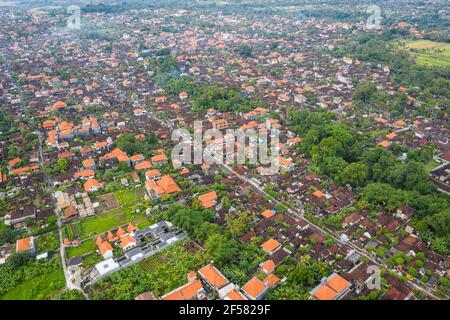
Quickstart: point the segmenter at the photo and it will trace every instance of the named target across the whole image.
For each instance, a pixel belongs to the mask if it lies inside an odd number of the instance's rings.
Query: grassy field
[[[428,163],[425,166],[428,172],[429,172],[436,168],[440,165],[440,163],[436,161],[434,159],[432,160]]]
[[[144,229],[155,223],[156,222],[149,219],[146,219],[141,221],[136,224],[139,229]]]
[[[143,199],[138,196],[138,190],[134,190],[124,189],[125,190],[120,190],[114,193],[117,200],[120,205],[125,207],[132,206],[140,202]]]
[[[95,240],[91,239],[85,241],[83,241],[80,246],[67,248],[66,251],[67,258],[71,258],[78,255],[82,256],[96,250],[97,246],[96,248]]]
[[[84,256],[83,257],[83,262],[81,266],[83,268],[88,268],[92,267],[99,262],[103,260],[103,257],[95,252],[93,250],[92,252]]]
[[[416,57],[417,63],[424,65],[435,66],[439,66],[450,67],[450,44],[446,43],[435,42],[427,40],[416,40],[405,43],[406,48],[410,50]]]
[[[42,252],[54,251],[58,249],[59,247],[59,239],[57,233],[53,232],[49,232],[36,238],[36,243],[37,251],[41,253]]]
[[[115,209],[107,213],[100,214],[92,217],[86,218],[76,223],[80,226],[80,232],[79,237],[82,239],[101,233],[108,231],[122,225],[144,218],[146,214],[139,214],[135,213],[130,210],[119,209]]]
[[[78,221],[66,226],[64,231],[71,241],[74,237],[78,237],[82,240],[87,238],[110,230],[118,227],[119,226],[145,218],[145,214],[141,213],[135,213],[136,208],[142,203],[143,199],[142,195],[144,191],[143,189],[125,189],[114,192],[114,198],[120,206],[115,208]],[[81,249],[71,251],[70,254],[78,251],[82,254],[90,251],[83,251],[87,248],[88,244],[83,244]]]

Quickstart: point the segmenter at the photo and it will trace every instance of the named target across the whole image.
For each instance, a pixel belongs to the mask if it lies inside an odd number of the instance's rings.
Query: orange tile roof
[[[84,160],[83,159],[83,163],[82,161],[84,167],[87,167],[95,165],[95,163],[93,159],[92,158],[88,158]]]
[[[21,158],[17,157],[13,159],[8,162],[8,168],[12,168],[13,167],[17,164],[22,161]]]
[[[151,190],[158,195],[160,195],[164,193],[164,191],[162,189],[154,180],[151,179],[146,181],[146,186],[147,190]]]
[[[130,233],[135,231],[136,229],[137,231],[137,227],[135,226],[131,223],[129,223],[127,227],[127,231]]]
[[[397,136],[398,135],[394,132],[387,134],[385,137],[391,140],[395,139]]]
[[[254,277],[246,283],[242,288],[242,290],[252,298],[256,298],[262,294],[267,287],[266,286],[263,281],[262,281],[255,277]]]
[[[65,159],[75,156],[73,155],[75,154],[70,151],[65,151],[63,152],[58,154],[58,158],[61,159]]]
[[[267,260],[260,265],[263,270],[268,273],[272,273],[275,270],[276,266],[273,260],[269,259],[270,260]]]
[[[264,280],[271,288],[277,285],[281,280],[279,277],[272,273],[268,275]]]
[[[376,117],[376,122],[384,124],[388,122],[387,120],[381,117],[377,118]]]
[[[336,297],[337,293],[332,289],[329,287],[325,285],[323,285],[317,289],[314,293],[313,295],[319,300],[332,300]]]
[[[116,232],[117,236],[121,237],[122,236],[126,234],[125,231],[121,228],[123,227],[119,227]]]
[[[147,161],[143,161],[139,163],[135,166],[136,171],[137,170],[143,170],[151,168],[152,166],[151,162]]]
[[[224,277],[216,267],[210,263],[210,264],[207,265],[203,267],[198,271],[199,273],[210,285],[219,289],[229,283],[228,279]]]
[[[271,239],[268,240],[261,245],[261,248],[265,251],[269,253],[271,253],[281,246],[281,245],[278,241],[271,238]]]
[[[53,128],[55,126],[55,122],[51,120],[45,120],[42,125],[42,126],[44,129]]]
[[[95,171],[91,169],[84,169],[86,170],[82,170],[75,173],[75,176],[78,177],[86,178],[87,177],[93,176],[95,175]]]
[[[55,102],[52,106],[53,109],[57,109],[60,108],[65,107],[67,106],[65,102],[60,101],[56,101],[58,102]]]
[[[258,113],[259,114],[264,114],[268,112],[269,111],[265,108],[260,107],[256,107],[254,110],[254,112]]]
[[[19,168],[12,170],[11,174],[15,175],[15,174],[19,175],[20,174],[39,169],[39,166],[35,165],[30,165],[32,166],[27,166]]]
[[[137,154],[130,157],[131,162],[132,161],[135,162],[135,161],[139,161],[144,159],[144,156],[141,154]]]
[[[383,142],[378,143],[378,146],[380,146],[384,148],[388,148],[391,144],[392,143],[386,140],[381,141]]]
[[[313,194],[315,197],[320,198],[324,196],[325,195],[322,191],[318,190],[313,193]]]
[[[105,241],[103,242],[99,245],[98,246],[101,253],[103,255],[109,251],[113,251],[113,249],[109,242]]]
[[[117,148],[115,149],[109,153],[105,154],[104,159],[109,159],[123,157],[127,157],[126,153],[121,150],[122,149]]]
[[[215,205],[217,203],[215,202],[217,199],[217,193],[214,191],[207,193],[199,196],[198,198],[204,208],[209,208]]]
[[[113,235],[114,234],[110,231],[108,231],[107,236],[108,241],[110,242],[114,242],[118,240],[119,240],[119,238]]]
[[[84,188],[86,192],[89,192],[95,188],[97,189],[101,188],[101,184],[96,179],[92,178],[90,179],[88,179],[84,184]]]
[[[293,163],[289,160],[283,157],[278,157],[277,159],[280,164],[287,167],[290,167],[294,165],[294,163]]]
[[[141,140],[145,139],[145,135],[143,134],[138,134],[136,135],[135,136],[135,140]]]
[[[269,219],[274,216],[274,212],[271,210],[266,210],[262,213],[262,217],[263,216],[268,219]]]
[[[24,238],[17,240],[17,242],[16,247],[18,252],[21,252],[30,250],[32,247],[32,238],[30,237],[26,237],[28,238]]]
[[[337,292],[340,292],[344,290],[349,284],[349,282],[339,275],[337,274],[335,274],[332,278],[328,280],[327,285],[328,286]]]
[[[203,288],[202,284],[200,280],[196,280],[191,283],[189,283],[167,294],[162,297],[163,300],[191,300],[195,297],[197,296],[198,291],[202,289]]]
[[[123,237],[122,236],[120,244],[122,248],[126,247],[127,245],[131,243],[135,243],[137,242],[136,239],[135,239],[129,235],[127,235]]]
[[[54,130],[52,130],[48,132],[48,134],[47,143],[51,144],[55,144],[56,142],[56,131]]]
[[[293,137],[295,138],[291,138],[286,141],[289,143],[291,143],[296,144],[301,142],[303,140],[299,137]]]
[[[103,240],[101,236],[98,236],[96,240],[97,247],[98,245],[99,247],[102,242],[103,244]]]
[[[166,156],[167,155],[161,154],[157,155],[156,155],[152,157],[151,156],[151,161],[153,162],[164,161],[168,160]]]
[[[329,277],[326,283],[321,285],[316,289],[312,295],[319,300],[331,300],[335,299],[337,295],[343,292],[351,284],[338,274],[334,274],[330,277]]]
[[[147,170],[145,174],[147,178],[151,179],[153,178],[161,175],[160,171],[156,169],[151,169],[153,170]]]
[[[129,161],[129,157],[126,155],[119,155],[118,157],[117,155],[117,160],[120,162],[127,162]]]
[[[164,193],[168,194],[177,192],[181,191],[181,190],[173,179],[172,177],[165,175],[167,176],[163,176],[158,182],[158,185],[163,189]]]
[[[405,121],[403,120],[398,120],[394,122],[394,126],[398,127],[402,127],[406,125]]]
[[[226,297],[228,297],[229,300],[235,300],[237,301],[242,300],[246,300],[246,299],[240,292],[235,289],[234,289],[229,292],[228,293]]]
[[[63,121],[65,122],[61,122],[59,126],[59,130],[62,131],[71,131],[72,127],[73,129],[73,124],[69,122]]]
[[[95,142],[94,145],[95,148],[102,148],[107,146],[111,143],[109,143],[106,141],[102,141],[100,142]]]

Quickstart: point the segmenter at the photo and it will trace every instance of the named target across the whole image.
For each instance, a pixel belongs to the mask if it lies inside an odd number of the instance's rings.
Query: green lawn
[[[102,233],[128,223],[133,222],[140,219],[145,218],[145,214],[138,214],[133,212],[129,209],[115,209],[107,213],[103,213],[95,216],[83,219],[75,223],[75,224],[79,225],[81,230],[79,235],[81,239],[84,239],[91,236]]]
[[[414,40],[406,43],[406,48],[411,50],[411,51],[416,57],[417,63],[424,65],[435,66],[439,66],[450,67],[450,44],[446,43],[435,42],[427,40]]]
[[[36,242],[37,252],[41,252],[39,253],[45,252],[54,251],[58,249],[59,247],[59,238],[56,232],[50,232],[43,235],[36,237]]]
[[[90,240],[83,241],[80,246],[67,248],[66,251],[67,258],[71,258],[75,256],[81,255],[81,256],[93,251],[95,251],[97,247],[94,239],[88,239]]]
[[[120,190],[115,192],[115,196],[118,202],[121,206],[126,207],[132,206],[142,201],[142,197],[141,199],[137,194],[138,190],[134,189],[123,189],[125,190]]]
[[[71,224],[69,224],[65,226],[65,232],[67,236],[70,241],[74,240],[74,236],[75,236],[73,228]]]
[[[434,160],[431,160],[430,162],[425,165],[425,167],[429,173],[431,171],[440,165],[440,163]]]
[[[75,238],[80,237],[81,232],[81,228],[79,223],[76,223],[72,224],[66,224],[63,230],[63,235],[64,239],[66,237],[71,241],[73,241]]]
[[[100,255],[94,252],[92,252],[85,256],[83,256],[83,262],[81,266],[81,267],[85,268],[89,268],[92,267],[99,262],[103,260],[103,257]]]
[[[114,192],[114,195],[121,208],[117,208],[106,212],[100,213],[94,216],[82,219],[65,227],[65,234],[71,239],[77,236],[82,240],[95,235],[106,232],[119,226],[145,218],[145,214],[141,213],[138,214],[134,212],[139,206],[143,199],[139,194],[142,193],[142,189],[125,189]],[[73,254],[73,251],[77,252],[85,253],[89,252],[88,247],[88,243],[78,250],[70,250],[70,254]]]
[[[144,229],[150,226],[151,224],[152,226],[152,222],[150,220],[146,219],[137,223],[137,227],[140,229]]]

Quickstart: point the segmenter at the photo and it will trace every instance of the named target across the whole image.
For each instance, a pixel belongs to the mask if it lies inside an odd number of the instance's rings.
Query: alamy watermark
[[[202,121],[195,121],[193,139],[190,132],[186,129],[177,129],[172,132],[171,140],[180,142],[173,149],[171,154],[172,162],[175,168],[179,168],[183,165],[196,164],[212,164],[225,165],[244,164],[248,163],[253,165],[268,166],[259,172],[263,175],[268,175],[277,174],[284,163],[280,163],[280,149],[279,134],[278,130],[270,130],[270,122],[267,123],[266,128],[256,130],[254,129],[226,129],[224,135],[223,131],[216,129],[210,129],[203,131]]]
[[[382,21],[381,11],[380,7],[376,5],[371,5],[367,8],[366,12],[370,14],[371,14],[367,19],[366,24],[366,28],[370,30],[377,30],[381,29],[381,19]]]
[[[367,273],[372,275],[368,278],[367,282],[367,288],[370,290],[380,290],[381,288],[381,271],[379,266],[376,265],[372,265],[367,268]]]
[[[66,12],[71,15],[67,18],[66,23],[67,28],[71,30],[80,30],[81,28],[81,8],[77,5],[72,5],[68,7]]]

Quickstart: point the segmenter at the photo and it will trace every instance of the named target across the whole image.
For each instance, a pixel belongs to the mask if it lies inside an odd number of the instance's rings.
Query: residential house
[[[216,205],[217,203],[217,193],[214,191],[207,193],[199,196],[198,199],[204,208],[208,209]]]
[[[113,257],[113,249],[109,242],[108,241],[104,241],[101,237],[98,237],[96,241],[96,243],[99,249],[101,254],[105,260],[109,259]]]
[[[267,253],[271,255],[279,249],[281,248],[281,244],[278,241],[271,238],[264,242],[265,243],[261,244],[261,248]]]
[[[151,158],[151,163],[156,166],[161,166],[167,164],[168,160],[167,156],[164,154],[159,154],[152,157]]]
[[[166,294],[161,297],[162,300],[206,300],[206,295],[205,290],[202,283],[196,276],[195,272],[190,272],[188,275],[188,283]]]
[[[153,199],[161,197],[163,195],[168,195],[173,193],[180,192],[181,190],[174,180],[169,176],[163,176],[162,178],[156,181],[154,180],[147,180],[145,185],[146,189],[149,194]]]
[[[33,254],[35,253],[35,246],[34,237],[26,237],[28,238],[23,238],[16,241],[16,252],[27,252]]]
[[[218,291],[229,283],[229,280],[215,267],[213,263],[211,263],[201,268],[198,272],[201,278],[208,286],[210,288],[216,291]]]
[[[339,300],[349,293],[351,287],[351,283],[336,273],[332,273],[329,277],[325,278],[322,282],[311,291],[310,294],[313,299],[320,300]]]
[[[100,181],[99,183],[98,180],[91,178],[86,181],[83,186],[84,186],[84,190],[87,192],[93,192],[98,191],[101,187]]]
[[[251,300],[259,300],[263,299],[264,295],[265,295],[269,288],[267,284],[255,277],[254,277],[246,283],[242,288],[243,293]]]
[[[120,240],[120,245],[123,250],[126,251],[131,250],[129,249],[135,248],[137,244],[137,240],[130,235],[124,235]]]

